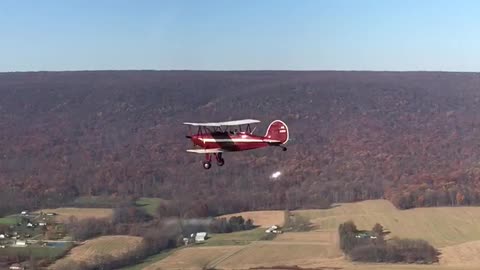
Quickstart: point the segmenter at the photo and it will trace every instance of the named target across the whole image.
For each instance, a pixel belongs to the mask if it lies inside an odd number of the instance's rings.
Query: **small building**
[[[5,239],[6,237],[6,235],[4,234],[0,234],[0,239]]]
[[[23,270],[26,268],[24,267],[20,264],[16,263],[17,264],[13,264],[8,268],[11,270]]]
[[[29,212],[25,210],[21,212],[21,215],[27,215],[28,213]]]
[[[26,247],[27,243],[26,245],[26,241],[21,240],[17,240],[15,243],[15,246],[18,247]]]
[[[264,232],[269,233],[276,233],[274,234],[283,233],[281,232],[283,231],[279,230],[279,226],[275,225],[274,225],[270,227]]]
[[[45,226],[48,224],[45,222],[39,222],[38,225],[41,226]]]
[[[197,232],[195,236],[195,242],[201,242],[205,241],[207,237],[207,233],[205,232]]]

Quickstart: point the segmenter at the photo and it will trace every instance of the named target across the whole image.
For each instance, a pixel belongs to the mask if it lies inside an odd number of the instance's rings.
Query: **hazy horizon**
[[[0,1],[0,33],[2,40],[0,47],[0,72],[31,71],[128,70],[201,70],[218,71],[229,70],[388,71],[431,71],[480,72],[480,19],[477,15],[480,11],[480,2],[474,1],[361,1],[251,1],[235,2],[213,1],[115,1],[107,0],[96,2],[50,0],[41,2],[31,1]]]

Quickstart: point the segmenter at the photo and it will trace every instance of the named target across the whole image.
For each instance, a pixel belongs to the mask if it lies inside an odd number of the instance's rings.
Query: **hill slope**
[[[55,205],[79,195],[116,194],[204,201],[212,214],[260,209],[319,207],[331,202],[351,201],[387,197],[400,207],[478,204],[480,199],[480,76],[474,73],[380,72],[206,72],[103,71],[105,72],[0,73],[0,185],[5,188],[0,191],[0,213],[15,206]],[[289,125],[292,139],[287,153],[272,149],[226,155],[226,166],[205,171],[199,165],[202,157],[184,152],[192,144],[183,137],[188,129],[180,124],[184,121],[216,121],[256,117],[264,122],[257,131],[262,134],[271,120],[282,119]],[[273,184],[268,177],[275,170],[283,170],[283,177]]]
[[[341,204],[331,209],[302,210],[292,211],[297,215],[303,215],[309,217],[314,226],[312,231],[304,232],[286,232],[277,236],[273,241],[256,241],[240,246],[192,246],[177,251],[169,257],[152,264],[144,269],[203,269],[208,267],[222,269],[275,269],[275,266],[297,266],[309,269],[343,269],[347,270],[380,269],[416,269],[420,270],[435,269],[456,270],[477,269],[480,233],[480,229],[476,226],[480,221],[480,207],[444,207],[424,209],[397,210],[390,202],[383,200],[370,200],[361,202]],[[339,247],[338,234],[338,225],[347,220],[352,220],[362,229],[371,229],[375,223],[379,222],[392,232],[388,237],[398,236],[404,238],[419,238],[427,240],[440,250],[440,262],[432,265],[353,263],[345,258]],[[263,219],[273,219],[283,211],[260,211],[256,216],[263,216]],[[254,213],[238,213],[238,215],[252,215]]]

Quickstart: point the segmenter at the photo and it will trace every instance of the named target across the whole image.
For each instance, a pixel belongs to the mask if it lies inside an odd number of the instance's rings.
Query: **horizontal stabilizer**
[[[224,152],[220,149],[188,149],[187,152],[193,153],[204,154],[208,154],[219,153]]]

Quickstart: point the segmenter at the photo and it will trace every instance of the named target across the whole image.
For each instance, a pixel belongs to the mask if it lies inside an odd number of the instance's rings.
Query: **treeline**
[[[401,209],[408,209],[418,207],[456,206],[476,206],[480,205],[480,190],[476,190],[476,185],[478,185],[478,179],[467,176],[463,176],[462,180],[456,178],[452,178],[438,182],[426,182],[416,185],[403,185],[391,190],[388,194],[389,198],[395,206]]]
[[[229,233],[237,231],[249,230],[255,228],[255,227],[252,220],[250,219],[245,220],[242,216],[233,216],[228,219],[226,218],[218,218],[213,220],[209,227],[209,231],[212,233]]]
[[[301,215],[297,215],[287,210],[285,211],[284,212],[284,226],[283,224],[284,229],[282,230],[287,231],[299,232],[310,231],[312,228],[312,224],[309,218],[306,217]]]
[[[67,229],[74,239],[74,240],[81,241],[95,237],[104,235],[121,234],[126,235],[131,234],[135,234],[135,232],[143,230],[139,228],[144,223],[152,220],[152,217],[147,214],[144,210],[133,206],[122,206],[114,209],[112,218],[91,218],[79,220],[71,216],[67,224]]]
[[[358,230],[352,220],[339,225],[338,229],[340,240],[340,247],[345,254],[353,261],[368,262],[406,263],[430,264],[439,261],[439,252],[426,241],[417,239],[404,239],[394,238],[387,241],[384,239],[385,233],[382,226],[377,223],[371,231],[367,232]]]

